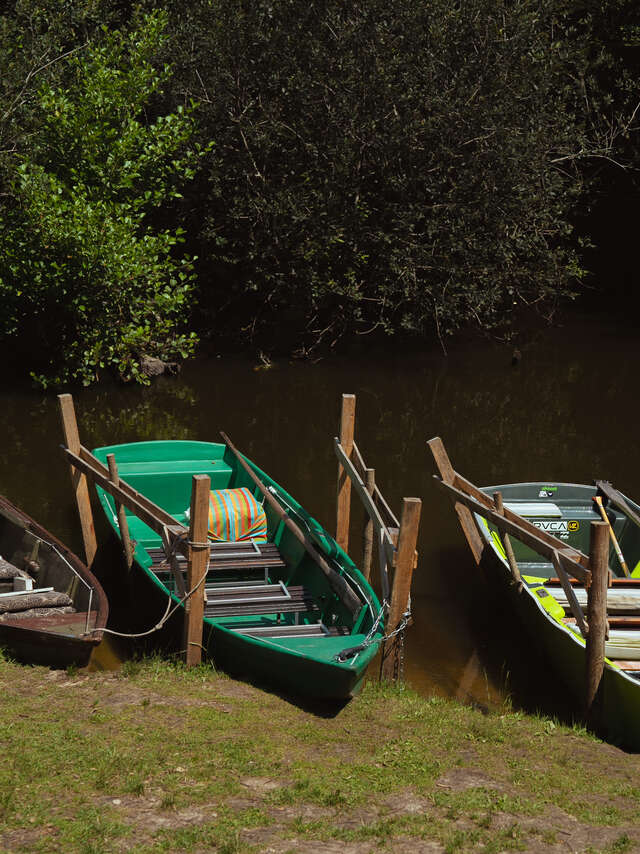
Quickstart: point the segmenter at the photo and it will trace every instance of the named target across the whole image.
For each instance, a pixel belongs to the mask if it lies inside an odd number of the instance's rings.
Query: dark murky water
[[[469,556],[449,502],[432,483],[433,464],[425,442],[435,434],[443,437],[455,468],[478,484],[544,479],[586,482],[605,477],[631,495],[640,495],[640,456],[638,449],[637,337],[635,331],[590,319],[543,332],[524,349],[521,363],[513,367],[509,350],[479,341],[452,351],[446,359],[439,351],[419,355],[399,350],[331,358],[312,364],[279,362],[265,371],[246,358],[230,357],[193,361],[175,378],[162,378],[149,388],[111,386],[74,392],[81,437],[86,446],[156,438],[189,438],[217,441],[219,428],[226,430],[236,445],[270,473],[333,533],[335,526],[336,465],[331,440],[337,434],[341,393],[357,394],[356,440],[392,507],[399,513],[401,496],[420,496],[423,500],[419,563],[413,590],[414,626],[408,631],[405,662],[407,679],[419,692],[446,694],[493,707],[510,694],[517,704],[535,705],[525,659],[519,668],[517,627],[495,631],[495,604]],[[56,396],[13,386],[6,381],[0,393],[0,490],[82,555],[81,541],[67,469],[59,449],[61,438]],[[126,623],[131,612],[118,551],[107,544],[99,572],[112,599],[115,625]],[[131,649],[112,642],[99,651],[98,664],[109,668]],[[352,552],[357,560],[361,553],[361,518],[353,506]]]

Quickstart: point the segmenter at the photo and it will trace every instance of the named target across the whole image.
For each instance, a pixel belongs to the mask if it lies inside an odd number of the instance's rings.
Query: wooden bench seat
[[[208,571],[225,572],[256,570],[266,570],[276,568],[284,568],[286,564],[275,544],[269,543],[233,542],[211,543]],[[163,573],[170,573],[165,553],[162,548],[151,548],[147,550],[152,560],[152,570],[161,578]],[[187,561],[183,555],[177,554],[178,566],[182,569],[186,569]]]
[[[607,620],[610,628],[633,629],[640,628],[640,617],[632,616],[614,616],[608,615]],[[575,625],[576,621],[574,617],[565,617],[563,621],[568,625]]]
[[[330,637],[349,634],[349,630],[345,627],[334,627],[326,628],[322,622],[307,624],[285,624],[274,626],[261,626],[233,628],[239,634],[255,637],[281,638],[286,637]]]
[[[282,585],[272,585],[257,585],[255,590],[248,586],[240,587],[227,586],[206,590],[207,599],[205,603],[205,617],[247,616],[273,614],[318,612],[319,608],[309,590],[300,585],[287,588]]]

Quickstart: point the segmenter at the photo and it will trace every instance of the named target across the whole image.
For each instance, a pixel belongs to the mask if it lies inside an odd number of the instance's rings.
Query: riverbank
[[[118,673],[57,672],[0,661],[0,691],[3,697],[0,776],[0,850],[8,852],[118,852],[203,851],[336,852],[356,854],[373,851],[528,851],[621,852],[640,847],[640,757],[601,743],[582,731],[506,709],[490,714],[440,698],[426,699],[409,690],[368,685],[361,696],[342,708],[303,709],[282,698],[203,667],[192,670],[155,659],[143,662],[127,662]]]

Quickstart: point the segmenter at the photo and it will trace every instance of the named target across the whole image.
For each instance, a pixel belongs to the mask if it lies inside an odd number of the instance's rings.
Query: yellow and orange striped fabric
[[[264,509],[247,488],[230,489],[211,490],[209,500],[209,537],[215,541],[242,541],[253,540],[257,542],[267,542],[267,523]]]

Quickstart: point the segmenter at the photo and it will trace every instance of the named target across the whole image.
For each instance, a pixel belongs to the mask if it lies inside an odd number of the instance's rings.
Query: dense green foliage
[[[167,231],[148,224],[150,213],[178,196],[179,181],[192,177],[199,151],[187,148],[193,129],[192,119],[180,106],[176,112],[151,118],[144,111],[169,76],[168,68],[158,69],[154,60],[164,43],[165,16],[153,13],[129,32],[103,30],[66,60],[62,81],[41,83],[34,95],[34,107],[41,116],[24,149],[16,151],[10,184],[13,200],[1,225],[0,294],[3,303],[2,332],[9,337],[29,330],[51,352],[50,374],[39,377],[40,381],[93,380],[100,368],[115,367],[122,378],[140,378],[140,359],[144,354],[169,359],[188,356],[195,336],[176,331],[186,314],[193,284],[192,264],[188,258],[173,259],[171,253],[183,230]]]
[[[103,367],[137,379],[145,354],[170,360],[190,353],[197,329],[262,335],[266,346],[295,342],[305,353],[348,332],[407,332],[441,340],[464,325],[507,332],[513,318],[536,311],[549,316],[559,301],[578,294],[586,263],[572,225],[581,221],[581,240],[590,238],[588,210],[606,194],[612,176],[633,186],[632,166],[638,163],[635,107],[640,14],[631,0],[481,0],[343,4],[335,2],[202,0],[187,5],[168,0],[164,12],[136,10],[108,0],[54,4],[21,0],[0,18],[0,51],[7,69],[0,85],[0,291],[5,307],[0,332],[7,341],[36,341],[48,358],[36,368],[42,380],[94,379]],[[185,252],[201,256],[197,268]]]
[[[371,329],[428,331],[435,325],[441,335],[471,320],[486,328],[506,319],[514,305],[528,305],[570,294],[579,271],[568,241],[569,215],[577,187],[574,174],[550,166],[551,153],[573,146],[583,130],[581,120],[565,115],[576,95],[562,80],[567,48],[553,34],[554,3],[476,1],[454,5],[446,0],[315,4],[294,0],[251,3],[241,9],[234,0],[200,4],[200,17],[184,21],[185,31],[200,33],[196,51],[191,52],[192,92],[202,94],[201,124],[216,135],[218,157],[212,162],[209,234],[229,239],[229,257],[241,264],[241,297],[249,285],[263,308],[293,310],[310,330]]]

